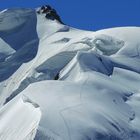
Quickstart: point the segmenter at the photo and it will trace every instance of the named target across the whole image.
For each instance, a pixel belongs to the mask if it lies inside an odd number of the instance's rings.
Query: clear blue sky
[[[44,4],[49,4],[53,6],[57,11],[61,17],[64,23],[77,28],[91,30],[96,30],[100,29],[105,28],[120,26],[140,26],[140,0],[0,0],[0,8],[2,9],[12,7],[36,7],[40,6]]]

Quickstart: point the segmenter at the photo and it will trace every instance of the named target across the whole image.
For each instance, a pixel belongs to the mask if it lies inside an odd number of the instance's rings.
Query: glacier
[[[0,140],[139,140],[140,136],[140,50],[140,27],[119,27],[94,31],[87,31],[73,28],[64,24],[55,10],[49,6],[45,6],[36,9],[20,8],[7,9],[0,12]]]

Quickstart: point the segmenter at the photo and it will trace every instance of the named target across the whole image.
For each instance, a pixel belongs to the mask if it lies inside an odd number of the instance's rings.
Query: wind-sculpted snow
[[[28,99],[29,98],[22,96],[24,97],[22,97],[18,99],[13,100],[13,102],[12,102],[1,109],[0,114],[0,119],[1,123],[0,128],[0,139],[3,140],[8,140],[12,139],[17,140],[33,140],[36,134],[36,133],[41,116],[41,112],[39,106],[34,103]]]
[[[124,41],[116,39],[110,36],[104,35],[100,35],[96,36],[94,41],[95,47],[101,51],[101,53],[102,51],[104,55],[110,55],[114,54],[121,49],[124,45]]]
[[[123,47],[116,53],[119,55],[123,55],[131,57],[139,57],[139,48],[140,42],[139,38],[140,32],[140,28],[138,27],[121,27],[119,28],[109,29],[97,31],[97,34],[102,34],[106,33],[105,34],[113,37],[117,37],[119,39],[123,40],[125,44],[124,47]]]
[[[78,30],[62,24],[56,19],[51,19],[51,12],[48,19],[44,12],[37,12],[34,10],[17,8],[19,9],[8,9],[0,12],[0,108],[0,140],[87,140],[139,140],[140,134],[140,74],[140,42],[139,38],[140,34],[140,27],[127,27],[107,29],[94,32]],[[45,6],[45,12],[49,7]],[[12,25],[9,21],[13,21]]]
[[[10,51],[8,56],[7,54],[6,57],[4,57],[3,61],[0,61],[0,82],[1,82],[7,79],[24,63],[29,61],[33,59],[37,53],[39,41],[36,29],[37,20],[35,11],[30,9],[10,9],[12,10],[8,10],[0,14],[1,21],[0,22],[0,39],[1,37],[0,43],[1,47],[5,47],[5,49],[3,52],[4,53],[5,53],[5,50],[9,51]],[[6,49],[6,47],[7,47],[6,44],[10,46],[10,48]],[[6,41],[5,42],[5,44],[4,44],[2,40]]]
[[[28,42],[32,40],[37,39],[37,35],[36,28],[37,20],[35,10],[27,9],[10,9],[0,14],[0,37],[8,44],[14,49],[17,50],[21,48]]]
[[[15,51],[13,48],[12,48],[5,42],[0,38],[0,62],[6,61],[4,60],[12,55]]]
[[[0,53],[2,53],[7,56],[8,55],[10,55],[14,53],[16,51],[12,48],[5,42],[0,38]]]

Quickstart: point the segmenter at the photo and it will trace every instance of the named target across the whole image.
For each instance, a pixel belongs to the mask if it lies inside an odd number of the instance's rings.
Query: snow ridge
[[[35,10],[19,8],[15,9],[7,9],[0,12],[0,125],[0,139],[3,140],[54,140],[115,140],[139,140],[140,134],[140,114],[139,110],[140,106],[140,59],[140,42],[139,38],[140,34],[140,27],[126,27],[107,29],[94,32],[75,29],[63,24],[60,17],[54,9],[47,5]]]

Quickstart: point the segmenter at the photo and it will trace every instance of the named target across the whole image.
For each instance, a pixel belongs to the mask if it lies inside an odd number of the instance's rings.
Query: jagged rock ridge
[[[55,20],[55,19],[61,23],[63,23],[60,17],[57,13],[55,9],[54,9],[50,6],[48,5],[44,5],[46,6],[42,6],[42,7],[38,9],[37,13],[39,14],[42,13],[47,15],[45,17],[48,19]]]

